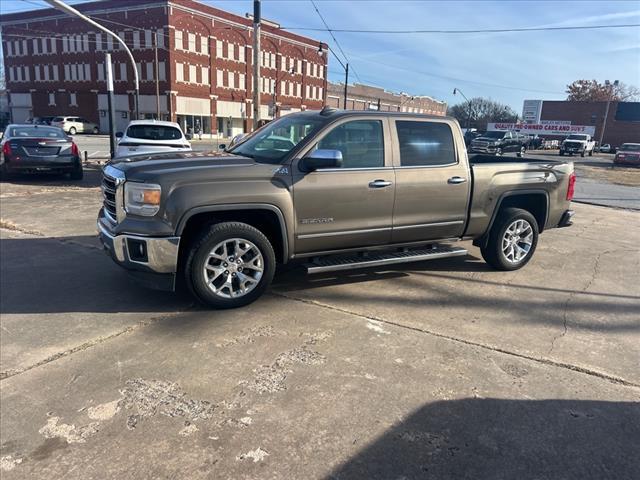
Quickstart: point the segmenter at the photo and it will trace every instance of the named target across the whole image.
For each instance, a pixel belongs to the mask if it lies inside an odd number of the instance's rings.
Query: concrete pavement
[[[575,227],[543,233],[535,258],[525,269],[510,273],[489,271],[472,246],[468,258],[428,262],[396,268],[307,277],[295,268],[280,272],[269,294],[248,308],[225,312],[204,310],[184,294],[169,295],[137,288],[99,249],[94,236],[94,221],[100,198],[97,172],[89,172],[81,186],[40,178],[0,184],[1,378],[0,456],[3,479],[24,478],[343,478],[639,478],[640,464],[635,453],[640,435],[640,294],[637,281],[640,264],[640,213],[578,204]]]

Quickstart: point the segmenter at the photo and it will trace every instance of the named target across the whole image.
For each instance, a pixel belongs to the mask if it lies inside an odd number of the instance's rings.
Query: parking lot
[[[269,294],[251,306],[233,311],[209,311],[193,303],[189,295],[154,292],[137,286],[102,252],[95,234],[95,219],[101,200],[98,166],[90,165],[80,184],[56,177],[23,177],[1,184],[1,393],[2,409],[0,440],[2,478],[126,478],[333,478],[338,479],[387,478],[639,478],[640,400],[640,211],[575,203],[575,226],[543,233],[534,260],[523,270],[508,273],[489,270],[471,244],[468,257],[310,277],[293,267],[279,272]],[[637,202],[638,188],[595,179],[612,193],[607,198]]]

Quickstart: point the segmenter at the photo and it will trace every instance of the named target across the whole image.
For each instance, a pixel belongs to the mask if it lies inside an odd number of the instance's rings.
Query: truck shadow
[[[637,453],[640,446],[640,402],[622,402],[563,400],[539,400],[467,399],[440,401],[425,405],[388,430],[328,475],[326,480],[385,479],[396,478],[417,479],[510,479],[529,480],[552,479],[600,480],[606,478],[627,479],[640,478],[640,461]],[[367,418],[372,425],[378,422],[376,418]]]

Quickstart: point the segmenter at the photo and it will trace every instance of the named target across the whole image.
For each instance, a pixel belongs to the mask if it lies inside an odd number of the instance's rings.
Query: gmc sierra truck
[[[102,187],[104,200],[97,223],[100,238],[111,257],[138,280],[154,288],[173,290],[177,281],[184,281],[196,298],[216,308],[238,307],[256,300],[269,286],[277,265],[299,260],[312,273],[386,266],[399,263],[467,255],[466,250],[454,242],[472,239],[488,264],[502,271],[522,268],[533,256],[540,233],[549,228],[571,226],[573,213],[570,207],[575,181],[572,162],[552,161],[524,161],[489,155],[468,156],[459,124],[453,118],[396,113],[342,111],[326,108],[321,111],[294,113],[268,123],[226,151],[169,153],[116,158],[104,168]]]

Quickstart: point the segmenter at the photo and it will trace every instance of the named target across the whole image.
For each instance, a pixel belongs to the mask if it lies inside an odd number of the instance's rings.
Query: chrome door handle
[[[448,181],[449,184],[459,184],[464,183],[468,180],[467,179],[462,177],[456,176],[449,178]]]
[[[369,188],[383,188],[392,185],[392,182],[379,179],[373,181],[369,183]]]

